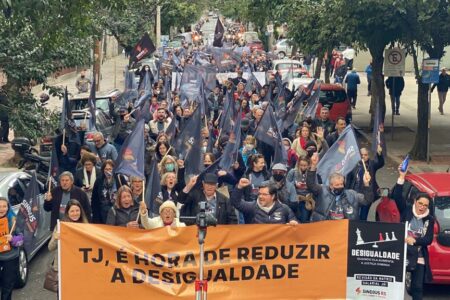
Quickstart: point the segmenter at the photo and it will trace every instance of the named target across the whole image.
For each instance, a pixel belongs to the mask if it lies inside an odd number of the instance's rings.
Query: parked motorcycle
[[[51,158],[44,157],[40,156],[37,150],[32,147],[36,144],[29,139],[24,137],[16,137],[11,143],[13,150],[20,155],[21,159],[18,164],[18,168],[27,171],[35,170],[38,178],[42,182],[46,182],[49,173],[50,163]]]

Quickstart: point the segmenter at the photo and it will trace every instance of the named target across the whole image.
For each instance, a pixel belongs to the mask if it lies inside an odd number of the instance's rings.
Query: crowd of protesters
[[[318,163],[339,139],[347,125],[344,115],[331,121],[328,107],[322,107],[318,116],[304,117],[300,112],[292,123],[280,130],[282,148],[286,158],[279,162],[273,147],[256,135],[265,113],[285,107],[289,108],[302,93],[311,94],[304,85],[292,93],[277,83],[282,80],[280,74],[267,73],[267,84],[259,86],[256,82],[244,78],[245,73],[270,71],[272,58],[267,54],[240,50],[238,64],[232,64],[225,70],[218,68],[214,56],[203,49],[190,49],[186,44],[180,49],[163,52],[156,75],[147,64],[138,70],[139,80],[135,97],[127,99],[115,98],[110,104],[110,115],[116,119],[112,134],[106,139],[101,132],[94,133],[92,141],[84,141],[83,131],[69,126],[64,135],[56,138],[54,144],[59,170],[58,184],[46,194],[44,207],[51,215],[50,230],[55,231],[48,248],[55,251],[59,237],[56,226],[58,220],[147,229],[168,226],[176,227],[193,225],[199,210],[199,202],[206,202],[206,212],[212,214],[219,224],[288,224],[293,225],[324,220],[366,220],[371,203],[379,197],[376,173],[384,164],[384,155],[381,145],[371,159],[369,149],[360,148],[362,160],[347,176],[333,172],[325,179],[317,174]],[[202,104],[184,96],[172,74],[182,73],[189,65],[211,66],[222,72],[234,72],[238,75],[222,80],[216,79],[213,87],[205,97],[205,112],[198,121],[194,113]],[[145,119],[144,134],[144,177],[132,176],[115,172],[119,158],[129,155],[123,145],[143,117]],[[203,156],[199,174],[186,173],[190,162],[185,153],[177,151],[174,138],[197,120],[201,126],[200,150]],[[416,228],[424,227],[423,219],[430,220],[427,226],[432,228],[432,218],[427,209],[431,202],[426,197],[418,198],[412,209],[406,207],[397,191],[397,201],[405,215],[404,220],[414,219]],[[421,291],[420,284],[428,274],[428,255],[425,247],[420,247],[418,262],[423,267],[417,268],[413,279],[419,299]],[[227,152],[228,144],[236,141],[236,132],[240,135],[237,150],[229,167],[212,167]],[[155,178],[159,178],[159,193],[152,198],[146,197],[144,187]],[[341,55],[334,57],[334,70],[337,74],[341,65],[349,66],[353,59],[352,52],[346,58]],[[225,112],[230,104],[236,112],[233,122],[234,130],[226,131],[224,125],[229,117]],[[425,235],[407,240],[410,246],[423,246],[430,242]],[[137,111],[132,104],[145,94],[149,95],[141,110]],[[7,217],[10,209],[0,198],[0,218]],[[2,293],[10,293],[10,285],[7,280]],[[400,172],[398,187],[403,184],[404,173]],[[0,264],[6,266],[4,254],[0,253]],[[18,257],[13,252],[8,259],[14,260]],[[352,105],[356,106],[356,91]]]

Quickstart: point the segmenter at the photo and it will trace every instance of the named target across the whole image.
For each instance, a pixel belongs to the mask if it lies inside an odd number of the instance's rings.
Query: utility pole
[[[156,17],[156,46],[158,49],[161,45],[161,10],[161,6],[159,5],[157,6]]]
[[[99,91],[100,87],[100,81],[101,75],[100,77],[101,69],[101,59],[102,53],[101,48],[102,48],[101,44],[101,40],[97,39],[94,43],[94,72],[93,76],[95,76],[96,86],[96,91]]]

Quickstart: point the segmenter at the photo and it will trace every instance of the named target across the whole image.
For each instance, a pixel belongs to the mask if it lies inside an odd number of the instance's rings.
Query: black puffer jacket
[[[275,200],[275,203],[271,210],[267,213],[261,209],[258,205],[257,201],[253,202],[247,202],[242,199],[243,190],[236,187],[232,192],[230,196],[230,201],[234,207],[245,215],[247,221],[249,219],[251,224],[285,224],[292,220],[298,221],[290,208],[286,205]]]
[[[424,225],[424,229],[425,235],[420,238],[416,238],[415,247],[420,247],[423,257],[425,261],[425,283],[431,282],[433,278],[430,266],[429,258],[428,245],[432,244],[433,238],[433,233],[435,220],[433,216],[429,215],[422,219]],[[396,202],[398,208],[401,214],[401,222],[404,223],[409,222],[409,224],[414,217],[412,206],[406,203],[406,199],[403,198],[402,194],[403,184],[397,183],[394,188],[392,193],[392,197]],[[430,211],[433,211],[432,204],[433,206],[433,202],[430,202]]]
[[[115,206],[111,207],[110,211],[108,213],[106,224],[109,225],[126,227],[127,223],[131,222],[132,221],[136,221],[139,213],[139,205],[135,203],[134,205],[126,209],[122,208],[118,208]],[[139,224],[141,224],[140,219],[139,220]]]

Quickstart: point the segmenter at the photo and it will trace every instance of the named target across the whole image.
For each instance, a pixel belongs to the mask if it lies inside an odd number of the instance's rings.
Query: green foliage
[[[169,34],[170,26],[176,27],[180,29],[190,27],[190,25],[196,23],[204,11],[207,7],[206,1],[202,0],[193,1],[187,0],[179,0],[177,1],[168,1],[163,4],[161,8],[161,26],[163,34]]]
[[[115,37],[120,45],[125,48],[133,48],[145,32],[153,33],[156,14],[156,9],[158,4],[164,4],[170,1],[164,0],[159,1],[155,0],[144,0],[130,1],[128,0],[123,7],[117,8],[102,8],[99,19],[98,20],[102,27],[103,27]]]

